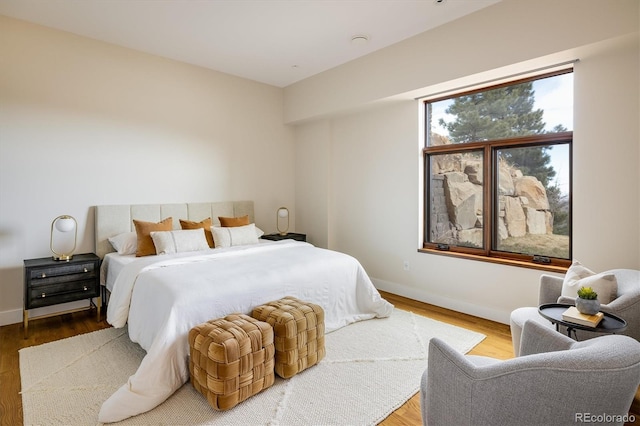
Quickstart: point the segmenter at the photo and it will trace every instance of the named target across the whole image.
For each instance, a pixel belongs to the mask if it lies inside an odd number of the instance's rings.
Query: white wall
[[[92,205],[104,204],[255,200],[256,224],[267,232],[275,232],[275,211],[281,204],[289,207],[295,219],[293,130],[283,125],[283,95],[281,89],[0,16],[0,325],[22,321],[22,259],[49,256],[50,223],[57,215],[70,214],[79,221],[78,252],[92,252],[94,242]]]
[[[330,178],[330,145],[326,142],[331,140],[331,127],[329,121],[319,120],[309,125],[295,129],[295,140],[296,176],[305,176],[305,179],[296,182],[295,194],[297,210],[296,227],[301,230],[305,230],[307,235],[307,241],[318,246],[329,247],[329,226],[328,209]]]
[[[328,212],[328,224],[299,209],[299,221],[306,220],[303,232],[314,233],[327,229],[329,248],[347,252],[358,258],[380,289],[506,323],[515,307],[536,305],[540,271],[416,252],[421,245],[420,194],[421,165],[419,103],[413,97],[571,59],[581,59],[575,66],[574,169],[573,205],[574,257],[595,270],[614,268],[640,268],[640,129],[639,4],[636,0],[615,2],[616,7],[595,0],[523,1],[506,0],[480,12],[296,84],[285,89],[285,119],[296,124],[296,158],[308,158],[321,146],[325,155],[316,157],[329,170],[327,199],[319,188],[313,207]],[[298,186],[319,187],[316,175],[298,167],[296,177]],[[308,130],[317,124],[331,131],[315,132]],[[402,270],[405,259],[410,265],[410,271]],[[530,25],[547,18],[545,25]]]

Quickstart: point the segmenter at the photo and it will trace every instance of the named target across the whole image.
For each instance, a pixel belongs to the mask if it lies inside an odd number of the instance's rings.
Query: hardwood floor
[[[21,388],[18,351],[23,348],[42,344],[110,327],[104,318],[99,322],[96,321],[95,310],[91,310],[34,320],[29,322],[29,338],[24,339],[22,323],[8,325],[0,327],[0,426],[14,426],[23,424],[22,400],[19,393]]]
[[[20,388],[19,357],[18,350],[25,347],[37,345],[109,327],[104,318],[99,322],[95,321],[95,311],[87,311],[36,320],[29,323],[29,337],[24,340],[22,324],[14,324],[0,327],[0,425],[7,426],[21,425],[23,421]],[[397,307],[418,314],[485,334],[486,338],[469,353],[471,354],[489,356],[500,359],[512,358],[513,354],[509,326],[501,324],[383,292],[383,296]],[[417,394],[382,422],[382,426],[413,426],[422,424],[420,412],[419,394]],[[631,411],[636,414],[636,424],[640,424],[640,388]]]
[[[381,291],[382,296],[396,307],[437,320],[479,332],[487,336],[482,342],[471,350],[469,354],[489,356],[500,359],[508,359],[514,357],[510,332],[508,325],[502,324],[416,301]],[[419,392],[380,424],[384,426],[413,426],[422,424],[419,396]]]

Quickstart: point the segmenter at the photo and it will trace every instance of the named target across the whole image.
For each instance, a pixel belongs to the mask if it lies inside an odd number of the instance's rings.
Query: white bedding
[[[393,306],[382,298],[357,260],[345,254],[318,248],[306,243],[289,240],[269,243],[171,255],[143,257],[125,265],[115,280],[107,311],[107,321],[116,327],[122,327],[128,322],[130,338],[141,345],[147,352],[136,373],[102,405],[99,415],[100,422],[115,422],[150,410],[161,403],[188,380],[188,331],[197,324],[236,312],[250,314],[254,307],[290,295],[319,305],[325,310],[325,329],[329,332],[359,320],[390,316]]]
[[[112,291],[116,278],[127,264],[134,262],[137,259],[135,255],[121,255],[115,252],[113,252],[105,255],[105,256],[101,264],[100,281],[102,286],[104,286],[110,292]]]

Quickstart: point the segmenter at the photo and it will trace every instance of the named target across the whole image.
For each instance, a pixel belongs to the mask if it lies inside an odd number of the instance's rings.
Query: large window
[[[570,69],[561,72],[518,81],[446,97],[426,100],[424,163],[425,177],[424,250],[471,257],[475,259],[534,265],[568,266],[571,258],[571,150],[573,134],[573,75]]]

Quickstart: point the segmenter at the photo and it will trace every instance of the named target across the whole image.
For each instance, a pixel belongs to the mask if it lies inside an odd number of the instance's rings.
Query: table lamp
[[[77,233],[77,221],[72,216],[66,215],[61,215],[54,219],[51,225],[50,247],[53,254],[54,254],[53,259],[60,261],[68,261],[72,259],[73,253],[76,247]],[[55,238],[54,239],[55,234],[54,229],[61,233],[66,233],[74,231],[73,243],[73,247],[69,249],[64,249],[64,252],[59,252],[60,250],[54,242]]]
[[[277,229],[280,235],[287,235],[288,230],[289,226],[289,212],[287,208],[285,207],[280,207],[277,211]],[[281,219],[285,219],[286,217],[286,226],[283,231],[280,225]]]

